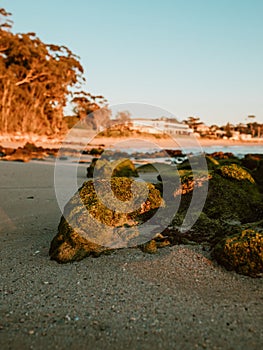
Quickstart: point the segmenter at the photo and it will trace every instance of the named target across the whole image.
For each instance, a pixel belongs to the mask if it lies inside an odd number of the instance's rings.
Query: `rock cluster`
[[[195,156],[176,167],[165,165],[166,181],[170,181],[169,172],[172,176],[176,170],[180,177],[180,184],[171,197],[170,202],[166,201],[165,206],[168,210],[173,201],[180,197],[180,205],[171,223],[167,225],[165,230],[139,247],[145,252],[155,253],[157,248],[169,245],[189,243],[194,244],[198,243],[210,248],[213,257],[225,267],[250,276],[262,276],[263,270],[263,241],[262,237],[263,225],[263,155],[249,155],[240,160],[231,154],[216,153],[205,156],[208,172],[201,171],[198,175],[193,176],[192,166],[198,167],[202,162],[202,158]],[[67,262],[81,259],[88,255],[98,255],[109,251],[114,248],[114,239],[119,239],[127,227],[133,228],[129,236],[121,237],[128,242],[136,238],[137,233],[136,226],[142,222],[146,222],[155,210],[162,204],[162,192],[165,184],[162,180],[162,176],[155,170],[155,176],[160,180],[155,185],[148,183],[149,197],[142,206],[140,211],[122,213],[110,210],[97,198],[94,188],[96,181],[104,182],[103,177],[111,177],[111,185],[117,198],[124,202],[129,200],[131,183],[139,183],[128,177],[134,177],[143,172],[154,171],[153,166],[143,166],[136,169],[129,159],[123,159],[115,163],[100,159],[96,160],[98,168],[102,170],[100,178],[86,182],[65,207],[65,211],[60,223],[57,236],[53,239],[50,250],[50,257],[60,262]],[[205,204],[201,213],[195,212],[195,206],[191,207],[191,215],[199,217],[189,231],[182,231],[180,228],[185,222],[194,191],[202,191],[208,184],[208,189]],[[87,211],[106,226],[104,230],[86,215]],[[76,228],[81,227],[82,232],[88,232],[88,236],[79,233]],[[95,162],[90,168],[90,175],[93,176]],[[97,244],[95,237],[100,237]],[[112,246],[106,239],[111,239]],[[118,236],[112,235],[113,230]],[[109,191],[105,188],[105,194]]]
[[[23,147],[19,147],[15,149],[11,148],[5,148],[1,146],[0,147],[0,160],[9,161],[29,162],[30,160],[35,159],[44,159],[50,156],[55,157],[57,154],[58,150],[56,149],[45,148],[41,147],[37,147],[35,144],[27,142]]]

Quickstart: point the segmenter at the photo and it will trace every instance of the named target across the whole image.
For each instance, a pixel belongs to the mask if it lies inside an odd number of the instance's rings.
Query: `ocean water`
[[[202,147],[203,152],[208,153],[221,152],[221,151],[225,153],[228,152],[232,153],[236,156],[238,157],[242,157],[246,154],[263,154],[263,145],[238,145],[224,146],[219,145],[215,146],[208,146]],[[193,148],[188,150],[193,153],[193,154],[201,152],[200,151],[200,149]]]
[[[205,153],[224,152],[224,153],[228,152],[232,153],[236,156],[241,158],[246,154],[263,154],[263,145],[251,145],[247,144],[249,145],[237,145],[225,146],[219,145],[199,147],[188,147],[184,149],[181,148],[181,151],[186,154],[192,154],[196,155],[201,153]],[[163,148],[146,148],[148,147],[143,148],[139,147],[141,148],[121,148],[115,149],[121,151],[126,152],[129,154],[137,153],[138,152],[147,153],[152,153],[163,150],[161,149]],[[174,147],[170,149],[176,149]],[[170,148],[166,148],[164,149],[168,149]],[[114,148],[111,149],[114,150]]]

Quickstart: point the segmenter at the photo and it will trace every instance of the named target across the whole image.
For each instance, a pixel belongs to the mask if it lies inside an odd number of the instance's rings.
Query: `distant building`
[[[182,135],[189,136],[193,134],[193,130],[186,124],[182,124],[182,123],[168,121],[163,118],[161,119],[146,119],[140,118],[142,119],[132,119],[131,122],[132,124],[131,129],[149,133],[154,134],[161,134],[178,135]]]

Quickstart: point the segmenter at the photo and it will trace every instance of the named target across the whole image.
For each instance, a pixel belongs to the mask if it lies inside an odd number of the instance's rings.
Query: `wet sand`
[[[147,255],[136,249],[120,250],[110,255],[97,258],[87,258],[77,263],[61,265],[49,260],[48,253],[50,242],[56,232],[61,213],[56,201],[54,186],[54,165],[43,162],[27,163],[0,162],[1,191],[0,214],[1,254],[1,298],[0,349],[236,349],[261,349],[263,345],[263,279],[254,279],[226,271],[210,260],[209,252],[203,251],[200,246],[176,246],[159,250],[156,255]],[[85,167],[79,171],[79,182],[85,181]]]

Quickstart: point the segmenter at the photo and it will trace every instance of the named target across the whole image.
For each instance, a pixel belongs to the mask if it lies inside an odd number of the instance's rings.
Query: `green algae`
[[[147,183],[148,195],[144,202],[135,210],[131,211],[121,210],[117,211],[105,206],[104,202],[107,198],[111,199],[109,191],[109,183],[113,193],[124,207],[134,194],[131,191],[139,192],[144,190],[145,183],[137,182],[129,178],[113,177],[109,182],[105,180],[92,180],[85,182],[75,195],[69,201],[66,206],[58,228],[58,233],[52,241],[49,253],[51,258],[61,263],[71,262],[76,260],[80,260],[89,255],[97,256],[103,253],[106,253],[118,246],[128,246],[131,241],[139,235],[138,225],[148,220],[163,203],[160,193],[152,184]],[[97,181],[103,194],[103,201],[98,197],[95,186]]]
[[[138,173],[133,163],[130,159],[126,158],[118,159],[119,160],[110,161],[106,159],[96,159],[95,157],[87,170],[87,177],[92,178],[93,176],[101,178],[122,177],[138,177]]]

